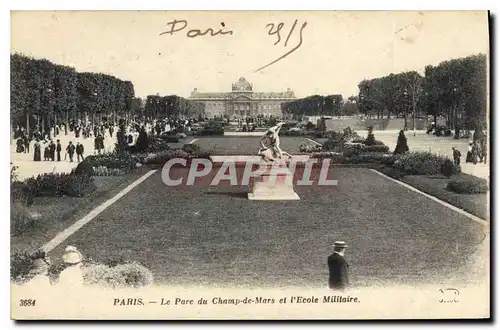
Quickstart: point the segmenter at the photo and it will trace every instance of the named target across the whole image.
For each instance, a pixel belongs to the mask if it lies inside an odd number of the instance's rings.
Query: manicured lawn
[[[254,137],[250,136],[240,137],[233,136],[231,137],[200,137],[193,143],[200,146],[204,150],[212,151],[212,154],[217,155],[255,155],[260,148],[260,137]],[[298,147],[302,144],[314,145],[315,144],[303,137],[280,137],[280,145],[281,149],[292,154],[301,154]]]
[[[416,176],[414,175],[402,177],[400,180],[420,190],[438,198],[464,210],[481,218],[489,221],[488,198],[487,194],[459,194],[449,190],[446,187],[451,180],[459,176],[468,176],[465,174],[462,174],[448,178],[437,176]]]
[[[331,174],[339,181],[337,186],[296,186],[301,201],[251,201],[247,199],[248,186],[210,185],[208,181],[199,180],[195,186],[168,187],[161,181],[160,170],[107,209],[50,253],[57,260],[66,245],[76,245],[86,256],[98,261],[119,258],[141,262],[154,272],[156,282],[185,285],[282,287],[286,286],[325,287],[328,274],[326,260],[331,251],[330,245],[336,240],[345,240],[349,245],[347,253],[353,285],[359,286],[398,283],[449,283],[450,278],[460,276],[459,282],[465,284],[478,279],[471,276],[470,259],[488,234],[485,227],[450,209],[376,174],[368,169],[348,168],[336,168]]]
[[[41,215],[37,226],[19,235],[11,237],[11,250],[16,251],[30,251],[39,248],[49,241],[59,232],[63,230],[97,206],[117,193],[150,169],[145,167],[123,176],[107,177],[94,177],[97,190],[90,196],[84,197],[41,197],[35,198],[34,203],[29,210]]]

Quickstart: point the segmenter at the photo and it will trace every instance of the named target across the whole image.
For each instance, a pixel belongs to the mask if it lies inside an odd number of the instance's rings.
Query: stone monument
[[[265,171],[260,175],[255,177],[253,183],[252,192],[248,194],[248,199],[253,200],[300,200],[300,198],[294,190],[293,183],[293,174],[288,168],[286,161],[285,156],[291,159],[292,155],[280,149],[279,131],[284,123],[280,123],[268,129],[260,141],[261,147],[258,153],[264,163]]]

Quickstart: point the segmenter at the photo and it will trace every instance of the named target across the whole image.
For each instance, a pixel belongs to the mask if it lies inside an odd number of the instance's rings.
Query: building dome
[[[252,86],[244,77],[240,77],[238,81],[237,82],[233,84],[233,91],[252,91]]]

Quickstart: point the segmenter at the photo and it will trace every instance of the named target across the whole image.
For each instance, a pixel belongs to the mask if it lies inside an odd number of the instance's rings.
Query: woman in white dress
[[[83,285],[83,276],[81,266],[81,262],[83,258],[82,254],[73,246],[68,246],[65,250],[65,252],[62,258],[65,264],[66,264],[66,268],[62,271],[59,277],[59,284],[68,287],[77,287]]]

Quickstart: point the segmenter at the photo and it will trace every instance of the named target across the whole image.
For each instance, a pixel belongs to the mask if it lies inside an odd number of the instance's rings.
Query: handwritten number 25
[[[302,44],[303,38],[302,33],[304,29],[307,25],[307,22],[304,22],[300,28],[299,37],[299,43],[292,49],[275,60],[264,66],[256,70],[255,73],[277,62],[286,57],[292,53],[299,48]],[[277,39],[274,45],[277,45],[281,40],[281,32],[284,26],[284,22],[280,22],[280,23],[276,25],[273,23],[266,24],[266,28],[268,28],[268,35],[276,35]],[[285,48],[288,44],[288,42],[295,29],[298,22],[296,18],[289,32],[284,44]]]

